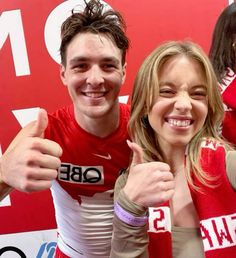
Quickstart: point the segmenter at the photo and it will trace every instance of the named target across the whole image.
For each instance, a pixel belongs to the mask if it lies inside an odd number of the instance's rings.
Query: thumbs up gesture
[[[0,179],[6,184],[18,190],[25,192],[30,192],[42,190],[50,188],[51,184],[51,181],[57,177],[57,170],[61,163],[59,158],[62,153],[62,149],[56,142],[44,139],[44,132],[48,124],[48,119],[46,111],[44,109],[40,109],[37,120],[32,122],[22,129],[11,143],[6,151],[0,159]]]
[[[123,190],[130,200],[141,206],[146,207],[155,207],[169,200],[173,196],[174,192],[174,179],[173,175],[170,171],[170,168],[168,164],[161,162],[143,162],[143,152],[140,146],[132,142],[126,141],[133,152],[133,157],[129,172],[127,182]]]

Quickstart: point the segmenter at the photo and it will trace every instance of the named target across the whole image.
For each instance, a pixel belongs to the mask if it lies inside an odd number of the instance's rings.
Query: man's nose
[[[97,66],[92,66],[94,67],[91,67],[89,71],[87,73],[87,80],[86,80],[88,84],[90,84],[92,86],[97,86],[104,83],[104,78],[102,70]]]

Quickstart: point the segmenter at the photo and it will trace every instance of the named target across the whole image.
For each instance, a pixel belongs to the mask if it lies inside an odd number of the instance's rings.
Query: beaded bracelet
[[[116,202],[114,205],[114,211],[116,215],[119,219],[127,224],[132,226],[136,226],[138,227],[143,226],[148,222],[148,218],[147,216],[137,217],[134,216],[125,210]]]

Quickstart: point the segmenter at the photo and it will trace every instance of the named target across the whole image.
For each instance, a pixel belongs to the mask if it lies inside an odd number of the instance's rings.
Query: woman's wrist
[[[126,210],[117,202],[115,202],[114,206],[114,210],[115,214],[120,220],[129,225],[138,227],[146,225],[148,221],[148,217],[146,216],[135,216]]]
[[[115,203],[114,208],[115,215],[122,221],[129,225],[136,226],[143,226],[147,223],[148,219],[147,212],[149,210],[131,201],[122,189],[119,193],[117,200]]]
[[[136,201],[136,199],[134,200],[131,196],[126,193],[125,188],[123,188],[120,192],[118,200],[122,207],[124,207],[126,210],[128,206],[128,210],[132,209],[131,212],[135,215],[141,216],[147,213],[148,208],[143,206]]]

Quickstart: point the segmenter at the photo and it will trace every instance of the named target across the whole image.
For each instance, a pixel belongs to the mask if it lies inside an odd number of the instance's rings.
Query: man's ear
[[[123,77],[122,80],[122,84],[124,84],[126,78],[126,74],[127,64],[126,61],[122,68]]]
[[[62,81],[65,86],[67,85],[65,74],[65,69],[64,65],[61,65],[60,68],[60,77]]]

